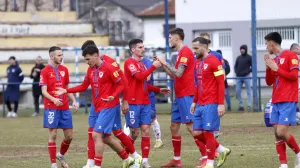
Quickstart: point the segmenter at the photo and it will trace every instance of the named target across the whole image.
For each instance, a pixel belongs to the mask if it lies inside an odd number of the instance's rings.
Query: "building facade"
[[[223,52],[223,56],[229,61],[232,70],[229,76],[235,76],[233,69],[235,61],[238,55],[240,55],[240,46],[244,44],[248,45],[248,52],[251,56],[251,0],[228,0],[224,1],[220,0],[176,0],[176,26],[184,29],[186,34],[185,43],[191,47],[191,41],[202,32],[207,32],[211,34],[212,42],[211,48],[215,50],[220,48]],[[257,27],[256,41],[257,47],[257,63],[258,71],[264,71],[265,69],[263,58],[264,53],[266,52],[265,45],[264,36],[270,32],[277,31],[282,35],[283,40],[282,47],[288,49],[292,43],[300,43],[300,12],[299,8],[300,4],[300,0],[289,0],[285,1],[277,0],[272,0],[271,4],[269,0],[256,1]],[[258,74],[258,76],[264,76],[264,74]]]

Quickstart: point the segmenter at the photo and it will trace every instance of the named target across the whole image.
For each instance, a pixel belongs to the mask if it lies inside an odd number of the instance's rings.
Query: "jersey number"
[[[129,111],[130,118],[133,119],[134,119],[134,111]]]

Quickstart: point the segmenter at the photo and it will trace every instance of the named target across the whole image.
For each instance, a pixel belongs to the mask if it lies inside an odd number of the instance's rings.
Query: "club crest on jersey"
[[[65,76],[65,72],[64,71],[60,71],[61,76],[64,77]]]
[[[285,58],[281,58],[280,60],[280,64],[283,64],[285,60]]]
[[[103,72],[99,72],[99,77],[102,78],[104,73]]]
[[[135,119],[130,119],[130,123],[133,124],[135,123]]]
[[[130,64],[129,67],[130,71],[136,71],[136,68],[134,64]]]
[[[207,69],[208,65],[209,64],[204,64],[204,69]]]

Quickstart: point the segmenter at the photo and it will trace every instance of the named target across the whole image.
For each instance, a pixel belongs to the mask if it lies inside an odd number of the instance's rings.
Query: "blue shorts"
[[[192,103],[193,99],[193,96],[184,96],[186,97],[176,98],[173,104],[172,105],[172,109],[171,120],[172,122],[183,123],[183,124],[192,122],[194,117],[190,112],[190,107]]]
[[[107,108],[102,110],[99,112],[98,117],[96,123],[94,127],[94,131],[100,133],[102,133],[104,135],[109,135],[111,134],[115,123],[115,119],[117,114],[117,106],[116,106],[112,108]]]
[[[156,102],[155,97],[149,97],[150,102],[151,106],[151,119],[157,118],[156,117],[156,108],[155,104]]]
[[[193,130],[196,131],[207,131],[211,132],[214,131],[218,131],[220,128],[220,118],[218,115],[218,104],[209,104],[201,106],[197,104],[194,115]]]
[[[291,125],[296,125],[296,113],[297,103],[295,102],[281,102],[283,103],[278,103],[272,104],[271,108],[270,121],[271,124]]]
[[[151,106],[150,104],[144,105],[129,104],[129,111],[125,116],[126,121],[126,125],[131,128],[139,128],[141,124],[142,125],[150,125],[151,123]]]
[[[90,112],[88,120],[89,127],[94,128],[96,124],[97,119],[99,115],[99,112],[95,112],[93,103],[90,108]],[[120,104],[119,103],[116,107],[116,112],[113,128],[113,130],[117,130],[122,129],[121,116],[120,108]]]
[[[60,129],[58,128],[65,129],[71,129],[73,128],[72,119],[72,115],[70,111],[71,110],[59,110],[45,109],[44,112],[43,127],[45,128],[49,128]]]

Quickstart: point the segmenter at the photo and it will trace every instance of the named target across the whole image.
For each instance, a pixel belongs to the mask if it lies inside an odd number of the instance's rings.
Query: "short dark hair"
[[[99,52],[98,48],[94,45],[90,45],[88,46],[83,50],[82,55],[85,56],[88,54],[90,54],[91,55],[96,53],[99,54]]]
[[[170,30],[169,33],[169,34],[174,35],[175,35],[175,34],[179,36],[181,40],[184,40],[185,35],[184,34],[184,30],[180,28],[174,28]]]
[[[294,43],[293,43],[290,48],[290,50],[292,50],[300,46],[298,45],[300,44]]]
[[[15,60],[16,60],[15,56],[10,56],[8,60],[12,60],[10,59]]]
[[[216,50],[216,52],[218,52],[222,57],[222,51],[220,50]]]
[[[273,41],[278,44],[281,45],[282,39],[281,35],[277,32],[272,32],[268,34],[263,38],[268,41]]]
[[[130,52],[133,47],[135,45],[139,43],[143,43],[143,40],[139,39],[133,39],[129,41],[129,46]]]
[[[95,42],[92,40],[88,40],[84,42],[81,47],[81,50],[84,50],[87,46],[91,45],[95,45],[96,46]]]
[[[192,42],[199,42],[200,44],[204,44],[209,45],[210,44],[210,40],[203,37],[199,37],[195,38]]]
[[[62,50],[60,47],[56,46],[52,46],[51,48],[50,46],[49,53],[59,50]]]

